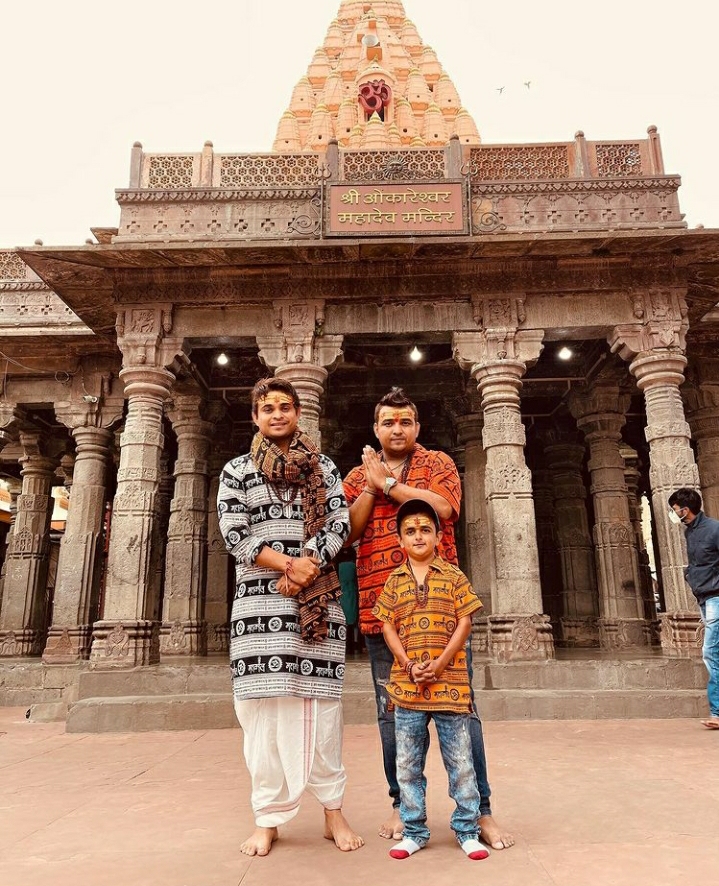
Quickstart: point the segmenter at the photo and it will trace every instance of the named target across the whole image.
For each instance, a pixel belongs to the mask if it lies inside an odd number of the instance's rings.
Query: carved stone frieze
[[[114,621],[98,621],[93,627],[93,639],[89,665],[93,669],[124,669],[156,663],[159,659],[159,625],[155,622],[140,621],[129,623]]]
[[[673,612],[662,613],[660,617],[661,627],[661,646],[664,655],[679,658],[697,658],[701,656],[701,647],[699,643],[701,620],[697,611],[678,610]]]
[[[484,427],[482,438],[485,449],[508,444],[526,446],[526,432],[519,413],[507,406],[492,412],[488,417]]]
[[[546,660],[554,657],[554,645],[551,625],[547,616],[541,615],[526,616],[509,614],[488,616],[489,630],[489,652],[493,659],[501,663],[516,661],[527,661]]]
[[[487,495],[532,495],[532,475],[529,467],[518,465],[508,465],[494,468],[488,468],[486,476]]]
[[[320,192],[316,187],[303,189],[226,191],[213,189],[209,191],[120,191],[121,218],[116,242],[239,240],[281,240],[314,238],[319,236],[321,219]]]

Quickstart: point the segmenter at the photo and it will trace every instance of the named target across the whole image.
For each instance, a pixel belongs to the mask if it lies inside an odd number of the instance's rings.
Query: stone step
[[[599,659],[500,664],[475,661],[473,683],[476,690],[488,689],[605,690],[638,690],[705,689],[707,676],[705,667],[701,659],[671,659],[659,657],[651,657],[642,659],[620,660]]]
[[[663,719],[706,716],[706,693],[701,690],[582,690],[498,689],[478,692],[477,700],[483,720],[610,719]],[[194,693],[174,695],[147,695],[86,698],[69,707],[66,727],[68,732],[129,732],[218,729],[236,727],[231,695],[229,690],[222,693]],[[373,724],[377,718],[372,690],[347,689],[344,694],[344,719],[346,724]]]
[[[477,660],[474,669],[474,686],[477,691],[502,689],[585,690],[703,690],[706,686],[706,670],[701,660],[656,658],[628,660],[582,660],[500,664]],[[126,696],[158,696],[229,692],[231,683],[228,665],[223,661],[216,663],[187,663],[163,664],[126,671],[83,670],[79,675],[78,699]],[[371,685],[370,665],[366,658],[348,659],[345,680],[345,692],[369,689]]]
[[[150,696],[173,696],[203,694],[230,694],[231,682],[229,665],[223,657],[221,664],[200,663],[162,664],[128,670],[85,670],[79,675],[78,700],[101,697]]]

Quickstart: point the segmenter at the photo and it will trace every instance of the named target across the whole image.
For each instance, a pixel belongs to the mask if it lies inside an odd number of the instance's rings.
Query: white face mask
[[[682,517],[671,507],[669,510],[669,518],[672,523],[676,525],[682,525],[683,521]]]

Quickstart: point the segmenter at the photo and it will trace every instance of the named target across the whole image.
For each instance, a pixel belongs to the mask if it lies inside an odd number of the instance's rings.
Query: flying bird
[[[530,89],[531,83],[531,81],[525,81],[524,84],[527,88],[528,89]]]
[[[501,95],[503,92],[505,88],[504,86],[502,87],[497,88],[498,93]]]

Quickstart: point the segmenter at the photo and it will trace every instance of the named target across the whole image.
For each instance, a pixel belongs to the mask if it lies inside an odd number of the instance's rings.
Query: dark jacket
[[[689,565],[685,571],[685,578],[700,604],[709,598],[719,596],[719,521],[711,518],[700,512],[686,528],[686,539]]]

